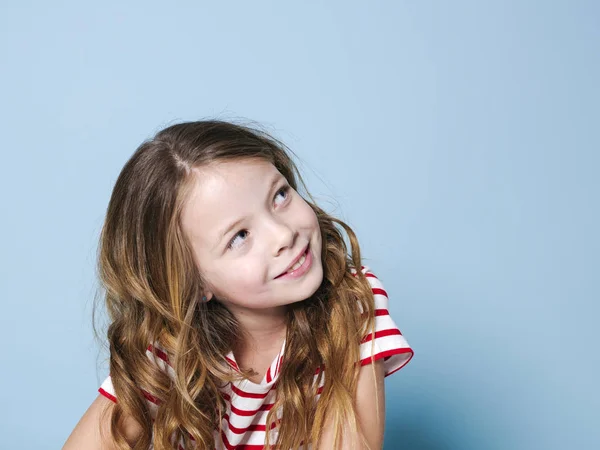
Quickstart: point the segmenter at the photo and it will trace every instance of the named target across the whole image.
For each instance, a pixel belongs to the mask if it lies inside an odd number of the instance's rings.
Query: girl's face
[[[183,208],[182,223],[184,231],[191,240],[197,264],[206,278],[210,291],[206,293],[209,300],[213,294],[235,314],[286,305],[309,298],[319,287],[323,278],[321,255],[322,240],[317,218],[312,209],[296,191],[291,188],[281,173],[267,160],[244,160],[229,162],[222,162],[198,169],[195,185]],[[308,246],[313,263],[306,273],[298,278],[278,278],[303,251]]]

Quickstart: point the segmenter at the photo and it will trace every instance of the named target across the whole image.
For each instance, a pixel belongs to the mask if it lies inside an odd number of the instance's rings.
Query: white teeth
[[[299,268],[304,262],[306,258],[306,257],[304,254],[299,260],[287,273],[288,273]]]

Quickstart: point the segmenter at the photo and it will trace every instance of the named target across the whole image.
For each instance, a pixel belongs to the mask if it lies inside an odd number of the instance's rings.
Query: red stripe
[[[158,357],[164,361],[170,366],[170,364],[168,356],[166,353],[150,344],[147,349],[148,351],[153,352],[153,348],[154,349],[157,357]]]
[[[151,402],[159,406],[160,402],[158,399],[142,389],[140,389],[144,397]],[[99,388],[98,390],[101,394],[115,403],[117,403],[117,400],[115,396],[109,393],[105,390],[103,388]]]
[[[380,330],[375,332],[375,339],[382,337],[393,335],[402,335],[402,334],[399,329],[395,328],[394,329],[390,329]],[[370,341],[373,337],[371,333],[370,333],[364,337],[361,342],[362,343]]]
[[[232,403],[231,406],[231,412],[237,414],[237,415],[246,417],[248,416],[252,416],[262,411],[268,411],[272,409],[273,405],[274,404],[265,404],[261,405],[259,409],[253,410],[245,410],[235,407]]]
[[[242,434],[248,431],[257,431],[266,432],[266,425],[254,424],[244,428],[239,428],[232,425],[229,418],[228,413],[223,416],[226,420],[228,424],[229,430],[236,434]],[[276,427],[276,426],[281,421],[277,420],[271,425],[271,429]]]
[[[269,384],[270,383],[272,379],[271,378],[271,367],[269,367],[266,374],[266,380]]]
[[[252,398],[259,399],[264,398],[268,395],[270,390],[265,393],[253,393],[247,392],[237,387],[233,384],[231,384],[231,387],[232,391],[241,397],[248,398]]]
[[[231,397],[226,393],[222,393],[223,398],[230,403],[232,412],[238,415],[243,416],[251,416],[261,411],[268,411],[272,408],[273,404],[264,404],[259,408],[255,410],[245,410],[235,407],[231,401]]]
[[[228,427],[230,431],[236,434],[242,434],[248,431],[260,431],[265,432],[266,430],[266,426],[264,425],[251,425],[245,428],[240,428],[233,426],[229,420],[229,417],[226,413],[224,416],[228,423]]]
[[[373,287],[372,290],[373,294],[376,294],[383,295],[386,297],[388,297],[387,293],[384,289],[380,288]]]
[[[370,269],[366,272],[363,272],[363,275],[366,277],[377,278],[372,272]],[[365,268],[365,266],[361,266],[361,273]],[[357,273],[354,273],[351,275],[356,276],[357,276]]]
[[[227,357],[225,357],[225,358],[231,366],[235,369],[239,371],[239,369],[236,363],[236,362],[231,359]]]
[[[374,278],[377,279],[377,278],[372,272],[368,271],[366,272],[365,272],[362,274],[366,277]],[[356,277],[357,275],[357,273],[353,273],[352,275]]]
[[[414,355],[414,353],[411,349],[409,353],[411,353],[409,357],[404,363],[395,369],[385,375],[386,377],[396,372],[402,368],[411,360]],[[405,352],[404,352],[402,353],[407,353]]]
[[[379,359],[395,355],[400,354],[410,353],[411,355],[407,360],[400,368],[404,366],[411,359],[414,354],[412,348],[399,348],[397,349],[393,349],[378,353],[373,356],[373,361],[377,361]],[[369,356],[363,359],[362,358],[360,365],[363,366],[371,363],[372,361],[371,356]],[[399,368],[385,375],[387,376],[393,373],[399,369]]]
[[[103,388],[99,388],[98,390],[100,394],[101,394],[107,398],[115,403],[117,403],[117,401],[116,397],[109,393],[105,390]]]
[[[143,392],[142,393],[146,399],[155,404],[158,405],[160,404],[160,400],[150,394],[146,391],[142,389],[139,389]]]
[[[259,445],[239,445],[233,446],[235,445],[230,444],[224,432],[225,431],[221,431],[221,435],[223,442],[225,446],[228,450],[263,450],[264,448],[263,444]]]
[[[389,315],[389,310],[387,309],[382,308],[380,309],[375,309],[374,311],[374,315],[375,317],[380,316],[384,316]],[[367,313],[366,312],[362,312],[361,315],[363,317],[367,317]]]

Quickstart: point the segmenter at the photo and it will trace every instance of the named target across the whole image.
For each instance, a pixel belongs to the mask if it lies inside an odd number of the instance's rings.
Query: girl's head
[[[244,320],[251,321],[267,311],[279,313],[287,321],[286,354],[278,380],[279,391],[288,393],[277,401],[289,423],[281,423],[278,442],[288,449],[319,432],[326,406],[310,407],[312,378],[316,368],[326,365],[328,376],[338,377],[342,384],[325,385],[318,405],[326,405],[353,418],[350,393],[356,380],[359,337],[372,327],[372,291],[359,269],[357,278],[349,274],[349,265],[360,267],[360,251],[356,237],[347,225],[331,216],[297,192],[297,180],[303,181],[284,144],[258,129],[217,120],[173,124],[142,144],[125,164],[114,186],[102,232],[99,250],[99,270],[111,322],[108,332],[111,354],[110,372],[119,402],[112,419],[116,424],[122,412],[130,413],[148,432],[140,445],[147,445],[153,428],[155,449],[166,448],[173,434],[186,431],[209,447],[224,404],[219,392],[219,384],[235,377],[223,356],[243,338]],[[300,278],[279,277],[307,247],[313,261],[310,270]],[[160,369],[145,356],[149,343],[157,344],[169,354],[174,376]],[[162,401],[153,425],[150,420],[140,388]],[[352,254],[350,259],[342,236],[335,223],[349,234]],[[115,440],[127,448],[116,427],[112,431]],[[367,322],[357,311],[357,301],[367,315]]]
[[[264,144],[260,149],[261,140],[248,132],[246,141],[239,139],[222,144],[220,155],[237,153],[240,158],[224,160],[213,154],[212,161],[198,161],[203,149],[196,147],[183,155],[181,151],[177,154],[177,163],[183,180],[181,189],[187,194],[183,202],[180,223],[206,285],[205,295],[208,301],[214,296],[234,313],[243,308],[245,315],[268,308],[283,308],[287,305],[310,297],[321,284],[323,276],[321,260],[321,234],[316,213],[297,192],[291,162],[281,150]],[[280,277],[307,248],[310,253],[311,267],[304,277],[296,278]],[[249,141],[255,143],[258,150],[243,148]],[[239,134],[233,127],[222,127],[224,132]]]

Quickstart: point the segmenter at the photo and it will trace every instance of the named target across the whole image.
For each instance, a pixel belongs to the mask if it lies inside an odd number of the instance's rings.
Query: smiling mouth
[[[279,278],[293,271],[298,269],[299,268],[293,269],[294,266],[298,264],[301,260],[303,265],[310,249],[310,242],[309,242],[306,247],[304,251],[298,258],[295,263],[290,266],[287,270],[275,277],[275,279]],[[302,259],[305,258],[304,260]]]

